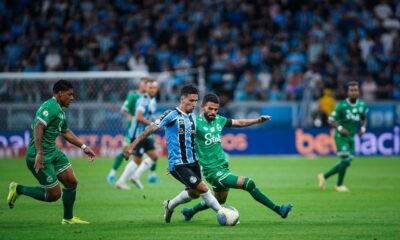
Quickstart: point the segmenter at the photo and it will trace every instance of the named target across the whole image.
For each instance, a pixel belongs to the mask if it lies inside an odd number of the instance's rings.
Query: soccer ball
[[[236,208],[235,208],[231,206],[226,206],[219,210],[217,216],[218,223],[223,226],[234,226],[239,223],[239,213]]]

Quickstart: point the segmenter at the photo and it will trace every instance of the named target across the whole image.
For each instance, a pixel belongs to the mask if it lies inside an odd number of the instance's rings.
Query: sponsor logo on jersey
[[[210,133],[206,133],[208,134],[205,134],[205,139],[206,139],[205,143],[206,145],[210,145],[214,143],[218,143],[222,141],[221,136],[219,135],[214,136],[214,135]]]
[[[48,115],[48,111],[46,109],[44,112],[43,110],[43,115],[47,117]]]

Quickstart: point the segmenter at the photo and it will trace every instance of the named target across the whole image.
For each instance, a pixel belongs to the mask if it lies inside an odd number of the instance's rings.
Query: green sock
[[[150,170],[151,172],[155,172],[157,167],[157,162],[156,160],[152,166],[151,166]]]
[[[341,186],[343,185],[343,181],[346,173],[347,168],[349,165],[349,159],[344,159],[340,164],[338,174],[337,186]]]
[[[259,202],[265,206],[266,206],[278,214],[280,214],[280,207],[273,203],[273,201],[264,194],[256,187],[253,191],[249,191],[249,192],[255,200]]]
[[[340,163],[337,164],[330,169],[324,174],[324,178],[327,179],[333,175],[337,173],[338,173],[340,167]]]
[[[46,201],[46,198],[45,189],[41,187],[31,187],[19,185],[17,187],[17,193],[21,195],[25,195],[33,198],[40,201]]]
[[[118,170],[118,169],[121,165],[123,161],[124,157],[124,153],[121,151],[116,157],[115,159],[112,167],[114,170]]]
[[[201,202],[192,207],[191,209],[193,213],[193,215],[194,215],[199,212],[210,208],[204,203],[206,202],[202,201]]]
[[[76,197],[76,188],[73,189],[65,188],[62,191],[62,198],[64,209],[64,219],[72,219],[73,215],[73,208]]]

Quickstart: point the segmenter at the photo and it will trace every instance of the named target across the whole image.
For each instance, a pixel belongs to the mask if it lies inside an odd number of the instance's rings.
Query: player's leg
[[[336,191],[341,192],[347,192],[350,190],[345,186],[343,184],[347,168],[351,165],[352,158],[354,155],[354,139],[352,138],[350,139],[348,139],[348,150],[349,148],[348,154],[342,156],[338,173],[338,177],[337,184],[335,188]]]
[[[140,163],[141,163],[142,157],[141,158],[142,155],[135,154],[133,158],[125,167],[123,172],[119,178],[116,182],[116,187],[120,189],[126,190],[130,190],[130,188],[126,183],[129,178],[130,178],[137,168]]]
[[[59,156],[56,160],[54,165],[57,175],[58,180],[63,184],[62,195],[62,199],[64,211],[62,222],[62,224],[88,224],[88,222],[81,220],[77,217],[75,217],[73,213],[73,209],[76,198],[76,193],[77,189],[78,181],[75,175],[72,167],[67,158],[64,154],[60,152]]]
[[[115,180],[116,171],[118,170],[122,163],[124,159],[124,150],[122,150],[115,158],[113,164],[113,165],[107,177],[107,181],[109,184],[113,184]]]
[[[34,159],[27,159],[26,163],[28,168],[36,179],[37,179],[41,186],[25,186],[14,182],[10,183],[9,189],[9,193],[7,198],[7,202],[10,208],[14,207],[15,202],[20,195],[28,196],[37,200],[42,201],[50,202],[55,201],[59,199],[61,195],[60,187],[55,173],[54,166],[50,163],[45,162],[44,167],[37,173],[34,168]]]
[[[335,165],[326,172],[322,174],[321,172],[318,176],[318,184],[320,189],[323,190],[325,189],[325,180],[338,173],[342,166],[341,167],[341,162],[343,161],[341,161]],[[337,155],[343,158],[343,156],[348,155],[348,145],[344,139],[345,138],[339,137],[335,137],[335,142],[337,150]]]
[[[193,208],[183,208],[181,212],[184,217],[185,222],[186,221],[190,221],[193,217],[196,214],[201,211],[203,211],[209,209],[209,208],[204,201],[202,201],[200,202],[192,207]],[[224,204],[225,203],[228,196],[229,190],[225,191],[216,191],[214,188],[214,195],[217,200],[220,204]]]
[[[142,175],[146,170],[150,169],[157,160],[158,159],[158,155],[155,149],[155,147],[153,143],[150,139],[144,139],[146,140],[142,141],[144,150],[148,156],[148,157],[143,160],[137,169],[134,173],[131,178],[132,182],[139,188],[142,189],[143,187],[142,183],[141,183],[140,179]]]
[[[157,161],[155,161],[149,170],[148,181],[150,183],[159,183],[160,181],[158,177],[156,172],[157,166]]]

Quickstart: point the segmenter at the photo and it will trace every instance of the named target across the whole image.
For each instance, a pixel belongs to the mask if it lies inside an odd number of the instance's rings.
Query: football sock
[[[218,211],[222,208],[221,206],[217,200],[212,194],[210,190],[209,190],[205,193],[200,194],[200,195],[204,201],[206,205],[216,211]]]
[[[157,162],[156,160],[152,166],[151,165],[150,172],[155,172],[157,167]]]
[[[201,201],[201,202],[192,207],[191,209],[194,215],[195,213],[196,215],[196,213],[204,210],[209,209],[209,208],[204,201]]]
[[[341,163],[339,165],[338,175],[337,186],[341,186],[343,185],[343,181],[346,173],[347,168],[349,165],[349,159],[343,159]]]
[[[41,187],[31,187],[19,185],[17,187],[17,193],[19,194],[28,196],[33,198],[37,200],[43,201],[47,201],[46,198],[46,196],[45,189]]]
[[[192,200],[188,193],[189,192],[185,190],[180,193],[174,198],[169,201],[168,208],[170,210],[174,210],[175,207],[183,203],[184,203],[188,202]]]
[[[148,157],[146,157],[141,163],[137,169],[134,173],[132,177],[136,179],[139,179],[145,171],[149,169],[153,165],[155,161]]]
[[[62,200],[64,208],[64,219],[72,219],[73,215],[73,208],[76,197],[76,188],[71,189],[69,188],[63,188],[62,193]]]
[[[114,170],[118,170],[122,163],[124,158],[124,153],[122,150],[116,157],[113,164],[112,169]]]
[[[118,180],[117,182],[121,182],[126,183],[126,182],[128,179],[133,173],[137,167],[137,165],[132,159],[125,167],[125,168],[122,174]]]
[[[278,214],[280,214],[279,209],[280,211],[280,207],[274,204],[273,201],[260,191],[256,186],[255,182],[250,178],[248,178],[246,177],[244,181],[243,188],[244,190],[248,191],[255,200],[259,202],[265,206],[269,208]]]

